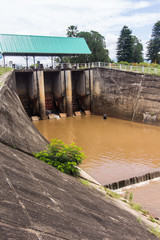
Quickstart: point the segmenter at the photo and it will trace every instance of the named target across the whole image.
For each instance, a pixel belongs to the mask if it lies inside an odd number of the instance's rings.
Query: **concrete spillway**
[[[110,189],[114,190],[128,186],[139,183],[147,181],[153,179],[160,177],[160,171],[157,170],[157,171],[149,173],[144,174],[144,175],[132,177],[128,179],[124,180],[123,180],[109,184],[106,184],[105,187]]]

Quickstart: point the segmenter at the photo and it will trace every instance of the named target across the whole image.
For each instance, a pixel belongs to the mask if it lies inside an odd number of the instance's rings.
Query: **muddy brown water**
[[[81,147],[87,158],[82,163],[81,168],[103,185],[135,176],[139,176],[152,171],[160,170],[160,127],[146,125],[117,119],[109,118],[105,120],[100,116],[93,116],[82,116],[72,117],[56,120],[58,119],[53,119],[34,122],[34,124],[44,137],[49,141],[52,139],[57,138],[68,144],[74,142],[80,147]],[[134,201],[141,203],[145,208],[151,211],[152,214],[160,216],[160,182],[158,180],[145,185],[131,190],[134,194]]]

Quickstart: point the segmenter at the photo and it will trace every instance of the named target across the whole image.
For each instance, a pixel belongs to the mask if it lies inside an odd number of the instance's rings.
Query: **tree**
[[[77,37],[83,37],[86,41],[92,53],[86,57],[86,55],[79,56],[77,59],[77,62],[98,62],[96,61],[108,62],[110,61],[109,54],[109,52],[107,48],[106,50],[106,45],[104,36],[97,32],[92,30],[93,31],[88,32],[82,31],[77,34]]]
[[[124,26],[121,31],[120,36],[118,39],[117,46],[117,58],[118,62],[123,61],[125,61],[131,63],[133,60],[133,38],[131,34],[132,34],[132,31],[126,26]]]
[[[78,30],[77,26],[72,25],[68,27],[67,30],[67,37],[77,37],[78,31]]]
[[[132,39],[133,37],[133,58],[132,62],[137,63],[143,62],[143,46],[137,38],[138,37],[133,36]]]
[[[147,56],[149,61],[150,60],[152,61],[150,62],[160,63],[160,52],[159,54],[160,50],[160,21],[157,21],[153,27],[152,32],[151,39],[148,43],[147,50],[148,48]]]

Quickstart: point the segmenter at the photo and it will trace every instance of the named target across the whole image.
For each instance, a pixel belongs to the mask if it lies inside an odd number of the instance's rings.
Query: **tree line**
[[[79,32],[77,26],[72,25],[67,28],[67,37],[83,37],[86,41],[91,51],[91,55],[85,55],[70,57],[64,57],[63,60],[65,62],[75,62],[79,63],[90,62],[99,62],[97,61],[106,62],[111,62],[108,49],[106,47],[105,38],[99,32],[91,30],[90,32],[84,31]],[[129,27],[125,25],[122,29],[119,37],[117,43],[117,47],[116,51],[117,61],[120,62],[122,61],[130,63],[139,63],[144,61],[143,54],[143,46],[140,40],[136,36],[132,35],[132,31]],[[160,21],[157,21],[154,25],[152,29],[152,33],[150,41],[147,44],[147,60],[153,63],[160,63]]]

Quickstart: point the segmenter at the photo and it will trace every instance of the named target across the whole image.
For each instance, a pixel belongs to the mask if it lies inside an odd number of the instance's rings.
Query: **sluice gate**
[[[87,69],[83,70],[24,70],[16,70],[16,79],[17,91],[23,106],[27,113],[29,117],[34,116],[38,116],[42,119],[46,119],[47,114],[56,114],[65,113],[69,116],[72,116],[76,111],[80,111],[91,110],[91,83],[93,86],[93,79],[90,77],[94,75],[90,73],[93,70]]]

